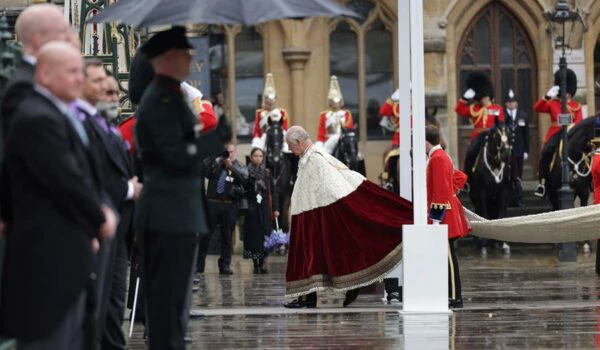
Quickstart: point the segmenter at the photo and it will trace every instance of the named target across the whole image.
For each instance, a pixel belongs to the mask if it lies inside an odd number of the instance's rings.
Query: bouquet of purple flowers
[[[275,219],[276,223],[276,230],[272,231],[271,235],[265,235],[264,240],[264,249],[266,253],[271,252],[277,249],[283,247],[286,251],[289,244],[289,234],[282,231],[279,227],[277,218]]]

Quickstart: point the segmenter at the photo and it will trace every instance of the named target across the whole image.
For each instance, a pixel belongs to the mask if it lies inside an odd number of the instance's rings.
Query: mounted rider
[[[273,75],[269,72],[266,76],[262,99],[262,108],[256,110],[255,124],[252,143],[252,147],[256,147],[264,150],[266,141],[266,132],[269,126],[273,123],[280,122],[285,133],[288,128],[288,115],[285,109],[277,107],[276,100],[276,90]],[[284,142],[284,151],[287,151],[287,146]]]
[[[546,193],[545,182],[549,172],[552,159],[560,144],[562,127],[558,124],[559,116],[562,112],[562,105],[560,97],[560,71],[554,72],[554,85],[548,91],[544,97],[539,100],[534,106],[534,110],[539,113],[546,113],[550,114],[552,123],[545,136],[543,148],[539,164],[538,173],[540,182],[536,188],[534,194],[539,197],[543,197]],[[583,120],[583,117],[580,103],[573,99],[577,89],[577,79],[576,75],[571,69],[567,69],[566,95],[567,99],[567,110],[572,118],[572,124],[567,127],[569,128]]]
[[[471,143],[466,154],[464,166],[464,171],[467,175],[470,181],[472,174],[475,161],[479,153],[488,130],[494,127],[497,122],[504,122],[504,116],[503,107],[492,102],[494,96],[492,83],[485,74],[478,72],[474,72],[469,75],[466,82],[467,89],[463,95],[458,101],[455,108],[455,112],[459,115],[465,118],[469,118],[474,129],[471,135]]]
[[[330,83],[330,87],[328,95],[328,101],[329,109],[325,111],[321,112],[319,122],[318,134],[317,138],[318,140],[316,144],[324,148],[329,154],[334,154],[333,153],[341,138],[343,129],[354,129],[354,123],[350,110],[343,109],[344,103],[343,96],[336,76],[331,76]]]

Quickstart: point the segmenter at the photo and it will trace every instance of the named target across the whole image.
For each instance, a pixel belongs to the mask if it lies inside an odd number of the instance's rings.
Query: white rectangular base
[[[450,349],[449,345],[449,329],[450,323],[448,314],[409,315],[405,314],[402,318],[402,331],[404,339],[404,349]]]
[[[403,275],[404,279],[403,288],[403,311],[411,313],[448,313],[448,239],[446,225],[403,225],[403,262],[404,270]]]

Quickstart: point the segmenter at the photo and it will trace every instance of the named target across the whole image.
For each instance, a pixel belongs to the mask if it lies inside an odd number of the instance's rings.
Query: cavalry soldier
[[[262,107],[256,111],[255,124],[253,135],[252,146],[264,149],[266,138],[266,131],[271,123],[277,122],[281,122],[284,131],[288,129],[288,115],[285,109],[276,107],[276,92],[273,75],[268,73],[265,80],[265,84],[263,92]],[[287,152],[287,146],[284,142],[284,148]]]
[[[399,89],[397,89],[386,101],[381,107],[379,113],[382,119],[381,120],[380,125],[384,128],[394,132],[392,140],[391,148],[395,148],[399,147],[399,105],[398,101],[400,96]]]
[[[561,139],[561,127],[558,123],[558,118],[562,111],[562,105],[560,97],[560,70],[554,73],[554,85],[548,91],[546,95],[535,104],[534,110],[539,113],[546,113],[550,114],[552,123],[545,136],[543,149],[540,159],[538,173],[540,182],[536,188],[534,194],[539,197],[544,197],[546,193],[545,180],[550,170],[550,164],[553,156],[557,149]],[[577,78],[575,74],[571,69],[567,69],[566,95],[567,97],[567,111],[571,114],[573,124],[579,123],[583,118],[580,104],[573,99],[577,89]]]
[[[593,191],[594,197],[593,204],[600,204],[600,126],[597,120],[596,122],[595,131],[595,137],[591,141],[595,150],[592,160],[591,171],[592,175],[593,187]],[[596,262],[595,269],[597,274],[600,275],[600,251],[597,247],[596,256]],[[600,240],[598,240],[599,247],[600,248]]]
[[[427,125],[426,130],[426,147],[429,157],[427,168],[427,197],[429,209],[429,222],[435,224],[444,224],[448,226],[449,252],[449,279],[448,283],[449,291],[449,306],[453,308],[462,308],[463,304],[462,299],[458,262],[453,243],[456,239],[466,236],[471,229],[462,209],[462,205],[456,194],[464,185],[466,181],[465,173],[455,170],[451,159],[442,148],[440,144],[439,130],[434,125]]]
[[[318,139],[317,145],[322,146],[328,153],[333,154],[341,136],[343,128],[350,129],[354,129],[354,122],[350,111],[342,108],[344,104],[343,96],[336,76],[332,76],[330,80],[330,89],[328,95],[328,102],[330,109],[322,112],[320,116],[317,140]]]
[[[521,183],[524,161],[528,160],[529,146],[529,118],[527,114],[518,108],[518,103],[514,91],[510,89],[505,100],[505,106],[506,124],[510,132],[512,149],[511,164],[511,193],[510,204],[518,207],[522,198],[522,190]]]
[[[470,180],[472,176],[472,169],[488,130],[493,127],[498,122],[504,122],[504,117],[503,108],[499,105],[493,103],[493,87],[488,77],[482,73],[476,72],[470,74],[466,82],[467,89],[456,105],[455,112],[462,117],[469,118],[474,129],[471,135],[471,142],[465,158],[464,170]]]

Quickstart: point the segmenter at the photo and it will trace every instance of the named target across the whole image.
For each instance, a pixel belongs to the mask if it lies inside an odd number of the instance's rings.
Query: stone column
[[[309,33],[314,21],[312,18],[301,20],[284,20],[280,21],[285,37],[285,46],[282,52],[283,57],[289,66],[291,75],[291,88],[292,94],[291,99],[292,103],[291,110],[291,120],[293,124],[298,124],[306,126],[307,119],[305,105],[306,103],[304,93],[305,85],[305,81],[304,77],[306,64],[310,58],[311,52],[308,41]]]

